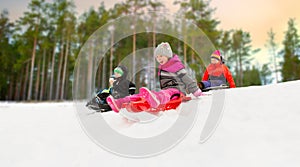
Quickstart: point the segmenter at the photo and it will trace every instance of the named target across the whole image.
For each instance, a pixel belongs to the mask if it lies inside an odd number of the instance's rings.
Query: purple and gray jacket
[[[164,64],[159,66],[159,70],[158,74],[160,81],[160,85],[161,89],[175,88],[179,90],[181,92],[185,94],[188,93],[193,93],[199,89],[195,80],[194,80],[188,75],[184,65],[183,65],[181,61],[177,55],[174,55],[168,62]]]

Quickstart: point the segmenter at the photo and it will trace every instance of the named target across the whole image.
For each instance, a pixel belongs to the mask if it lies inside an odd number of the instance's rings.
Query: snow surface
[[[0,103],[0,166],[9,167],[70,166],[94,167],[105,166],[125,166],[136,167],[171,166],[236,167],[280,167],[284,166],[293,167],[300,167],[300,156],[300,80],[291,82],[262,86],[230,89],[226,90],[225,108],[222,119],[215,132],[205,143],[199,144],[200,133],[211,105],[211,96],[203,98],[197,101],[191,101],[188,105],[199,105],[200,109],[196,123],[186,137],[177,145],[168,151],[156,156],[141,159],[121,157],[105,150],[98,146],[85,132],[73,102],[49,103],[26,103],[4,102]],[[154,136],[171,126],[178,115],[176,110],[164,113],[162,117],[150,124],[128,123],[119,115],[113,112],[103,113],[103,117],[112,128],[122,134],[134,137],[145,137]],[[100,116],[100,113],[88,113],[85,117],[92,119]],[[150,127],[159,130],[154,132],[148,131]],[[101,127],[97,127],[101,133]]]

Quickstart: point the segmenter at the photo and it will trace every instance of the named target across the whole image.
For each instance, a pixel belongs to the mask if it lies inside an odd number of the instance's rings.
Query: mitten
[[[192,94],[196,97],[197,97],[202,95],[202,91],[199,89]]]

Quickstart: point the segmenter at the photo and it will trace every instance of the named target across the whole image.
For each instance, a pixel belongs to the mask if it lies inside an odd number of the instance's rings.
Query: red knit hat
[[[212,53],[211,58],[217,59],[219,62],[221,59],[221,54],[219,50],[216,50]]]

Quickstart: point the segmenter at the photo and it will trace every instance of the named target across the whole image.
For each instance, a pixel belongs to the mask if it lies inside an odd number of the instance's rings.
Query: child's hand
[[[113,78],[110,78],[109,81],[111,87],[115,81]]]
[[[202,96],[201,95],[203,94],[201,90],[199,89],[192,94],[196,97]]]

